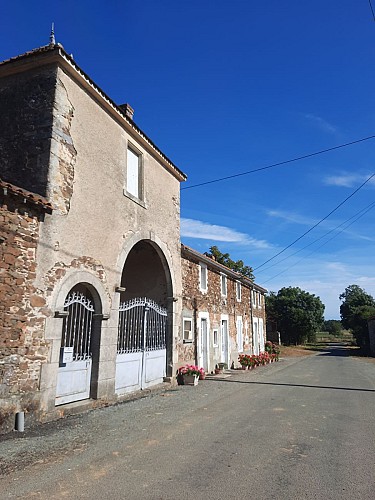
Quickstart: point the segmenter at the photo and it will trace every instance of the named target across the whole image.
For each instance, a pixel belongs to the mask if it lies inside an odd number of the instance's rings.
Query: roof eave
[[[153,156],[180,182],[186,181],[187,177],[153,142],[121,109],[75,62],[71,56],[66,52],[60,44],[44,46],[21,55],[11,58],[0,63],[0,75],[5,76],[23,72],[28,69],[32,69],[41,65],[46,65],[55,63],[59,65],[73,78],[88,91],[91,96],[99,102],[102,107],[108,111],[110,115],[120,123],[132,136],[136,138],[143,147]]]

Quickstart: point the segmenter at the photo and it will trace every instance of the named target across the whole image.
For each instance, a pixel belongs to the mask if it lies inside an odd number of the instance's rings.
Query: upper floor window
[[[227,276],[223,274],[221,274],[221,294],[223,297],[227,297]]]
[[[256,307],[256,294],[255,290],[252,290],[251,294],[252,296],[252,303],[253,307]]]
[[[242,297],[242,293],[241,284],[239,281],[236,281],[236,300],[240,302]]]
[[[201,263],[199,265],[199,285],[200,291],[204,293],[207,292],[207,267],[205,264]]]
[[[133,196],[138,199],[143,199],[142,186],[142,156],[134,150],[128,147],[127,152],[127,159],[126,182],[126,189],[127,193]]]

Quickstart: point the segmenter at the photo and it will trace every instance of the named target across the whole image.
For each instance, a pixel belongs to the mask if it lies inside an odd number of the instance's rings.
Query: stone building
[[[177,364],[181,309],[180,184],[186,177],[135,124],[130,105],[118,106],[92,81],[60,45],[53,43],[0,63],[0,172],[2,191],[0,277],[1,282],[0,353],[0,429],[7,432],[14,424],[14,413],[25,411],[25,422],[58,418],[70,410],[70,403],[83,407],[115,401],[128,392],[157,383],[174,374]]]
[[[196,251],[182,244],[181,252],[182,270],[182,285],[183,289],[182,304],[183,343],[178,345],[179,349],[178,360],[180,365],[188,362],[197,364],[209,372],[213,371],[217,364],[224,363],[228,366],[238,366],[238,353],[246,353],[257,354],[264,351],[265,339],[265,297],[266,290],[247,278],[222,265],[211,258]]]

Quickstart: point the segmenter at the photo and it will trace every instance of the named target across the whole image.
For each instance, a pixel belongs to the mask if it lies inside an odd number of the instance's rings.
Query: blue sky
[[[269,0],[265,2],[250,0],[190,0],[186,2],[173,0],[113,1],[41,1],[3,2],[0,24],[0,60],[48,43],[51,21],[55,22],[56,38],[103,90],[118,104],[129,102],[135,109],[135,121],[189,178],[181,192],[182,242],[204,253],[212,244],[255,268],[256,282],[275,292],[284,286],[296,286],[318,295],[326,306],[326,318],[339,318],[339,296],[349,284],[358,284],[375,297],[375,245],[374,222],[375,180],[370,181],[325,221],[289,249],[266,265],[262,265],[330,212],[375,172],[374,139],[296,162],[225,181],[188,189],[192,185],[261,167],[370,136],[375,134],[375,26],[368,0]]]

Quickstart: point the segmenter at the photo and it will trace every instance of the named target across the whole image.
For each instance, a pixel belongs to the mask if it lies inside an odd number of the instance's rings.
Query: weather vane
[[[51,45],[55,45],[56,43],[54,29],[54,23],[52,22],[51,32],[50,37],[50,43]]]

